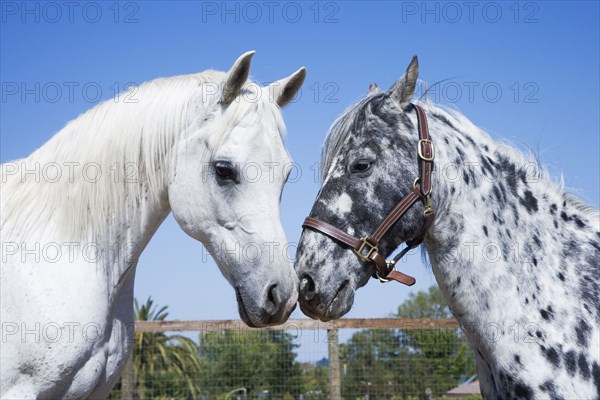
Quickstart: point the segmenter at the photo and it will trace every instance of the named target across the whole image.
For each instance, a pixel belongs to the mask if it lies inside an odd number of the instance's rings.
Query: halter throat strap
[[[396,264],[407,252],[421,244],[435,217],[435,212],[431,205],[432,179],[433,162],[435,155],[433,144],[430,139],[426,116],[424,111],[420,106],[411,103],[410,105],[417,113],[419,141],[417,148],[419,175],[413,182],[413,190],[399,202],[380,224],[372,234],[359,239],[326,222],[313,217],[306,218],[303,224],[303,228],[309,228],[324,234],[352,248],[358,257],[364,261],[374,263],[376,267],[375,276],[382,282],[393,280],[411,286],[417,281],[413,278],[396,270]],[[390,261],[386,261],[386,257],[379,253],[378,245],[380,241],[396,222],[401,219],[410,208],[420,200],[424,203],[423,222],[417,234],[411,239],[406,242],[406,247]]]

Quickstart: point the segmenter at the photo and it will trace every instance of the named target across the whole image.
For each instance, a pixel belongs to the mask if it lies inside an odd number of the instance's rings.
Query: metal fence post
[[[336,327],[327,330],[328,338],[328,348],[329,370],[329,378],[330,394],[329,398],[332,400],[341,400],[341,381],[340,370],[339,353],[338,330]]]

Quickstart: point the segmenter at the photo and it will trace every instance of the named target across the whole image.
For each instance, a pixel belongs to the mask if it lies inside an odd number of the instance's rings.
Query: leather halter
[[[430,139],[426,116],[424,111],[420,106],[410,103],[417,113],[419,140],[417,150],[419,169],[419,176],[413,183],[413,190],[398,203],[372,234],[359,239],[343,231],[328,223],[313,217],[307,217],[303,224],[303,228],[309,228],[324,234],[352,248],[358,257],[367,262],[373,262],[376,267],[375,276],[382,282],[394,280],[409,286],[415,283],[415,279],[396,270],[396,264],[407,252],[421,244],[435,217],[435,212],[431,205],[430,197],[432,190],[432,175],[434,156],[434,146]],[[422,200],[425,206],[423,213],[424,222],[416,236],[406,242],[406,247],[390,261],[386,261],[386,257],[379,253],[378,245],[381,239],[398,220],[419,200]]]

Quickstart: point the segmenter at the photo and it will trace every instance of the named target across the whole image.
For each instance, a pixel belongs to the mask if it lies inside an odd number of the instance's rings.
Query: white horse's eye
[[[236,179],[236,172],[234,166],[230,162],[222,161],[217,161],[214,165],[215,172],[218,178],[225,180],[230,180],[232,181]]]

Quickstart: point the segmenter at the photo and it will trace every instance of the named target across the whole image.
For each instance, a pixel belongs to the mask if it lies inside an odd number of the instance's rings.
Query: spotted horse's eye
[[[214,163],[214,168],[217,178],[223,181],[236,181],[236,171],[232,163],[225,161],[218,161]]]
[[[363,173],[369,171],[373,163],[371,160],[364,159],[360,159],[353,163],[350,167],[350,172],[353,173]]]

